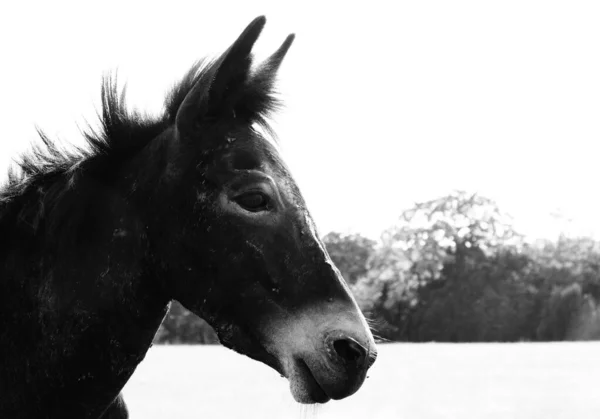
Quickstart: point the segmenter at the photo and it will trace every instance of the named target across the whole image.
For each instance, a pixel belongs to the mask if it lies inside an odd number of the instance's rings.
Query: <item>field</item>
[[[294,403],[287,386],[287,381],[265,366],[219,346],[153,346],[124,391],[131,419],[186,418],[216,419],[220,418],[267,419],[275,418],[306,419],[452,418],[461,419],[564,418],[575,419],[600,418],[600,344],[593,343],[523,344],[403,344],[379,345],[380,356],[360,391],[348,399],[317,406],[302,406]]]

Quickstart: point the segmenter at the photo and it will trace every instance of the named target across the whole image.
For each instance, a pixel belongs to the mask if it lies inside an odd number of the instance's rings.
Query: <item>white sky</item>
[[[136,2],[105,0],[97,2],[4,2],[0,8],[0,113],[3,122],[0,143],[0,172],[4,174],[7,163],[35,137],[34,123],[52,135],[78,142],[77,124],[94,121],[102,72],[119,67],[120,79],[128,81],[130,104],[142,110],[158,112],[165,92],[198,58],[222,52],[254,17],[265,13],[268,22],[255,50],[262,59],[278,47],[289,32],[298,35],[281,69],[279,87],[287,106],[275,123],[287,159],[322,234],[331,230],[356,231],[375,237],[414,201],[431,199],[456,189],[478,192],[497,201],[503,209],[513,215],[518,229],[534,237],[554,237],[561,229],[600,236],[599,154],[596,149],[600,136],[600,3],[596,1],[379,1],[360,2],[200,1]],[[549,214],[559,211],[573,222],[559,222]]]

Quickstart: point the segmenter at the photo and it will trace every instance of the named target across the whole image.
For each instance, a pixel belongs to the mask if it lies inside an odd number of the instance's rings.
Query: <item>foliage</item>
[[[382,291],[373,294],[370,306],[366,308],[385,324],[395,325],[396,329],[386,328],[388,338],[398,340],[437,340],[456,341],[493,339],[500,340],[509,333],[503,332],[508,326],[499,327],[498,315],[508,316],[510,304],[497,296],[509,291],[524,296],[528,308],[534,306],[525,290],[500,283],[496,278],[510,278],[528,264],[517,256],[510,258],[506,256],[521,243],[521,237],[511,228],[509,218],[489,199],[459,191],[437,199],[417,204],[401,214],[399,223],[382,234],[381,248],[375,253],[379,258],[373,261],[370,281],[371,289],[378,289],[372,284],[378,284]],[[509,322],[520,329],[519,316]],[[530,310],[525,310],[521,317],[530,316]],[[501,250],[505,252],[503,257],[494,255]],[[514,270],[509,263],[518,265]]]
[[[479,196],[458,192],[437,199],[421,203],[402,213],[399,223],[385,232],[370,261],[370,271],[352,287],[361,307],[373,316],[380,327],[380,334],[389,339],[411,341],[449,341],[453,342],[588,339],[600,333],[600,329],[595,322],[597,314],[594,298],[598,297],[599,243],[587,238],[567,238],[563,236],[556,242],[546,242],[526,245],[519,234],[512,229],[509,217],[502,213],[493,201]],[[578,299],[562,289],[576,282],[582,285],[582,294]]]
[[[213,329],[202,319],[198,317],[186,309],[178,302],[173,301],[169,310],[154,339],[155,343],[171,344],[188,343],[195,344],[214,344],[218,343],[218,339]]]
[[[574,283],[564,288],[560,288],[553,291],[543,313],[541,322],[537,330],[537,336],[539,340],[546,341],[550,341],[565,340],[570,337],[570,333],[573,329],[583,303],[583,296],[581,287],[578,283]]]
[[[583,296],[583,300],[577,315],[573,320],[573,322],[566,336],[566,340],[600,340],[600,307],[596,301],[591,295],[588,294]]]
[[[433,286],[425,286],[420,290],[419,303],[413,317],[413,328],[407,339],[415,341],[484,342],[529,340],[533,338],[532,330],[537,321],[538,305],[535,296],[535,290],[528,286],[524,280],[529,265],[519,254],[504,252],[488,256],[473,251],[462,257],[469,261],[461,267],[456,266],[456,262],[449,262],[444,267],[441,281]]]
[[[596,299],[600,299],[600,242],[588,237],[568,237],[562,234],[556,242],[546,241],[539,241],[526,249],[526,254],[536,262],[538,276],[543,278],[548,287],[565,286],[574,283],[581,284],[584,293],[592,294]]]
[[[461,248],[478,250],[484,253],[489,253],[500,247],[521,244],[521,236],[512,229],[509,217],[501,212],[493,201],[475,194],[468,194],[462,190],[437,199],[421,203],[416,203],[414,207],[402,213],[398,225],[387,230],[383,235],[384,246],[397,249],[412,263],[411,272],[420,285],[432,280],[438,279],[443,265],[446,260],[462,256]]]

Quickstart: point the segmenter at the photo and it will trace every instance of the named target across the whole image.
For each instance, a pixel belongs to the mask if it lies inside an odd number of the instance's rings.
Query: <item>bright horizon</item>
[[[481,194],[492,199],[514,217],[516,229],[532,237],[555,238],[560,231],[600,237],[600,195],[595,193],[600,163],[596,145],[600,136],[600,4],[592,1],[549,2],[509,1],[497,4],[473,1],[315,3],[241,2],[223,1],[203,9],[200,2],[170,1],[168,8],[149,2],[119,2],[112,0],[91,5],[78,2],[12,3],[0,7],[0,32],[3,42],[0,82],[3,137],[0,141],[0,179],[4,178],[8,163],[34,139],[36,124],[52,137],[80,142],[79,126],[96,122],[101,74],[118,67],[120,81],[127,81],[129,105],[142,111],[159,112],[165,92],[197,59],[222,53],[256,15],[266,14],[267,25],[255,48],[258,61],[272,53],[292,31],[297,37],[281,68],[279,89],[286,108],[273,118],[283,154],[302,191],[320,231],[358,232],[375,238],[415,201],[434,199],[458,189]],[[570,224],[552,217],[557,211],[574,220]]]

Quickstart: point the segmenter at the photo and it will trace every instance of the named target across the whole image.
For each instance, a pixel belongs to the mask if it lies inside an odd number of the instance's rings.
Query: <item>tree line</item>
[[[380,341],[429,342],[506,342],[529,341],[592,340],[600,337],[600,242],[588,237],[559,236],[555,241],[539,240],[531,244],[512,227],[511,219],[491,200],[479,195],[459,191],[433,200],[419,203],[401,213],[396,225],[383,232],[378,242],[357,234],[328,233],[323,239],[328,252],[347,282]],[[217,338],[209,325],[175,302],[154,340],[159,343],[218,343]]]

